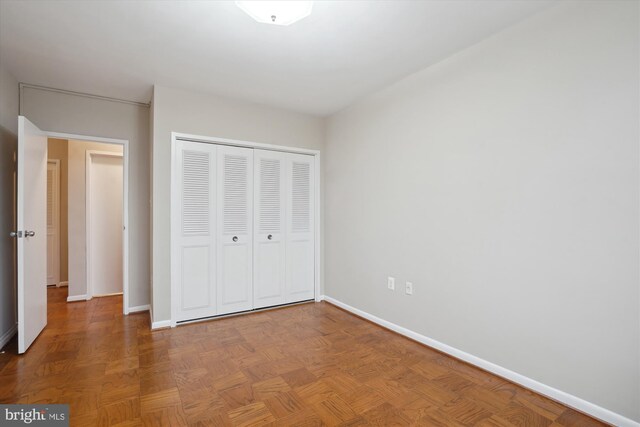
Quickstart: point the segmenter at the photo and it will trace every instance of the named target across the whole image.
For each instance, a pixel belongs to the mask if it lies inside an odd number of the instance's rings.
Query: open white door
[[[46,224],[47,210],[47,137],[25,117],[19,116],[19,126],[17,160],[17,230],[14,235],[17,239],[18,319],[18,352],[24,353],[47,324],[47,292],[46,288],[47,276],[47,228]]]

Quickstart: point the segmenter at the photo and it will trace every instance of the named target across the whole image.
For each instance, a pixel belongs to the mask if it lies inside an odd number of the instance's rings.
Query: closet
[[[175,217],[172,244],[172,300],[174,321],[180,322],[314,299],[315,286],[314,197],[314,156],[310,155],[180,140],[175,140],[172,180],[172,207]]]

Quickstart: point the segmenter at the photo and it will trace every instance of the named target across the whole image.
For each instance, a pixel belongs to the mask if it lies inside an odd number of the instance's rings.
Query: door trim
[[[95,150],[86,150],[85,197],[85,226],[86,248],[85,254],[86,272],[87,300],[92,299],[94,294],[91,279],[91,261],[91,228],[90,224],[91,218],[91,213],[90,209],[91,203],[91,190],[90,186],[91,180],[92,160],[96,157],[102,157],[123,158],[123,184],[126,189],[126,183],[124,180],[124,158],[123,153]],[[123,187],[123,223],[127,213],[125,205],[125,192]],[[125,264],[123,258],[123,276],[124,276]],[[123,237],[123,256],[124,258],[124,235]],[[123,278],[123,296],[125,287]],[[99,296],[117,295],[115,294],[109,294],[107,295],[101,295]],[[126,226],[123,231],[126,231]]]
[[[49,138],[53,138],[112,144],[117,144],[123,146],[123,186],[123,224],[124,228],[123,241],[123,314],[127,315],[131,312],[129,306],[129,233],[129,141],[124,139],[102,137],[65,133],[46,131],[42,132]]]
[[[47,164],[51,164],[54,165],[55,182],[56,186],[54,190],[54,202],[53,200],[55,218],[55,222],[54,226],[56,234],[57,251],[54,279],[56,287],[60,287],[61,255],[60,257],[61,249],[60,226],[60,192],[61,188],[60,183],[60,159],[47,159]],[[47,231],[47,239],[48,237],[48,229]],[[46,286],[49,286],[48,282]]]
[[[321,178],[320,174],[321,166],[321,154],[319,150],[308,149],[224,138],[198,135],[176,132],[171,132],[171,156],[170,199],[171,203],[170,218],[170,249],[172,254],[176,238],[175,234],[178,229],[179,214],[177,204],[172,202],[178,193],[175,181],[175,175],[177,170],[176,157],[176,144],[178,140],[183,141],[232,146],[309,155],[314,156],[314,204],[314,285],[314,300],[317,302],[321,301],[322,289],[321,282],[322,278],[321,269],[323,259],[321,251],[322,246],[321,237],[321,223],[323,222],[321,200]],[[176,275],[177,270],[177,260],[170,256],[170,282],[170,304],[171,312],[170,327],[176,327],[177,321],[176,292],[178,292],[174,285],[178,282]]]

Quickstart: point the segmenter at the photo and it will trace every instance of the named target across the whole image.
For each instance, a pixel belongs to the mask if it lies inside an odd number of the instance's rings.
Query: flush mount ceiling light
[[[257,21],[263,23],[286,26],[298,21],[310,15],[313,5],[313,1],[235,1],[237,6]]]

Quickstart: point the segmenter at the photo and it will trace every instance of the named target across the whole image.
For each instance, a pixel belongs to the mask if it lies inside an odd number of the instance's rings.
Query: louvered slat
[[[292,232],[310,232],[310,163],[292,162]]]
[[[247,158],[243,156],[233,155],[226,154],[224,158],[224,201],[223,226],[225,234],[242,234],[247,233],[248,227],[247,202]]]
[[[209,233],[210,219],[209,205],[210,183],[210,161],[209,154],[205,152],[191,151],[185,150],[183,153],[183,163],[182,167],[183,175],[182,201],[183,205],[183,235],[205,235]]]
[[[280,171],[281,163],[279,159],[272,159],[260,158],[260,200],[259,223],[260,233],[280,233],[280,229],[281,217],[280,218],[281,206]]]

